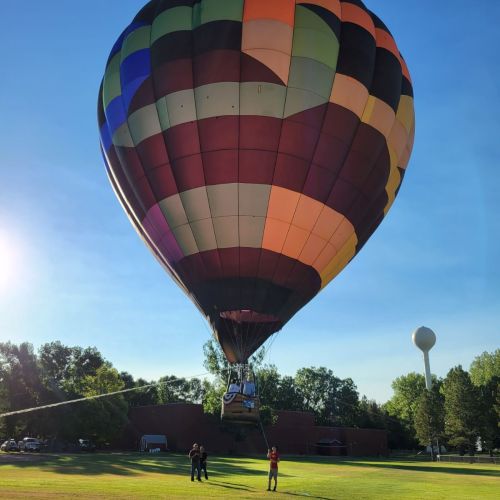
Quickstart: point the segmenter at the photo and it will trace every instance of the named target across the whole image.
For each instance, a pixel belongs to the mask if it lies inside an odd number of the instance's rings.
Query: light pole
[[[432,386],[432,382],[429,359],[429,352],[436,342],[436,334],[429,328],[422,326],[415,330],[412,335],[412,342],[423,352],[425,372],[425,378],[426,388],[430,393]],[[431,438],[430,446],[431,460],[434,461],[434,457],[432,440]],[[439,442],[438,444],[438,455],[439,453]]]

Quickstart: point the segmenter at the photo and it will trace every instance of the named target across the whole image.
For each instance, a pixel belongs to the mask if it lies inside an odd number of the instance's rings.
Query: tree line
[[[426,391],[424,375],[412,373],[394,379],[392,385],[395,394],[384,406],[388,414],[401,422],[403,431],[401,437],[404,447],[413,447],[417,444],[435,446],[439,443],[455,449],[461,453],[474,453],[479,444],[483,450],[491,452],[500,447],[500,348],[491,353],[485,352],[475,358],[468,372],[459,365],[450,369],[443,379],[433,376],[432,391]]]
[[[89,438],[99,445],[116,442],[128,422],[127,416],[129,407],[179,402],[203,404],[205,412],[220,415],[222,397],[230,375],[230,367],[216,342],[210,339],[204,346],[205,365],[212,379],[186,378],[167,375],[155,381],[136,378],[126,372],[118,372],[95,347],[66,346],[60,342],[45,343],[36,352],[31,344],[0,343],[0,413],[8,412],[128,389],[148,387],[108,397],[11,416],[0,419],[0,438],[35,436],[59,442],[75,442],[79,438]],[[474,360],[469,373],[459,367],[453,368],[443,380],[434,378],[433,392],[427,393],[423,375],[412,373],[397,378],[393,383],[394,396],[383,405],[360,395],[352,378],[341,379],[326,367],[299,368],[294,376],[280,374],[275,365],[264,364],[265,350],[261,349],[249,361],[256,374],[264,424],[271,424],[277,420],[276,410],[308,411],[313,414],[318,425],[387,429],[391,448],[410,448],[437,440],[460,449],[471,449],[479,436],[489,449],[498,444],[500,349],[491,354],[485,353]]]

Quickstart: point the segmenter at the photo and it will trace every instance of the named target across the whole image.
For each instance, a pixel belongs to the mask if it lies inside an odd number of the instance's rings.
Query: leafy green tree
[[[109,397],[91,400],[83,403],[79,409],[77,423],[74,430],[79,432],[80,436],[74,437],[89,437],[102,446],[120,436],[127,421],[128,406],[122,394]],[[86,375],[81,383],[83,397],[90,397],[119,391],[124,388],[124,384],[117,370],[107,364],[103,365],[96,369],[94,375]]]
[[[94,347],[81,348],[77,346],[72,348],[72,353],[71,362],[68,371],[68,375],[63,386],[66,393],[76,395],[81,394],[84,389],[81,385],[86,376],[95,376],[99,368],[100,368],[107,363],[99,351]]]
[[[481,431],[481,406],[478,389],[474,386],[468,373],[459,365],[450,370],[443,382],[442,393],[444,397],[445,419],[445,432],[451,445],[457,447],[462,454],[467,450],[472,454],[476,448],[476,443]]]
[[[226,384],[231,374],[231,365],[227,360],[220,346],[215,339],[210,339],[204,344],[203,348],[204,356],[205,356],[204,365],[208,372],[217,377]],[[251,356],[248,363],[251,369],[255,372],[257,372],[263,362],[265,355],[265,348],[261,347],[258,351]]]
[[[475,358],[471,364],[469,372],[472,383],[477,386],[486,385],[494,378],[500,379],[500,348],[491,353],[485,352]]]
[[[296,388],[302,399],[302,409],[314,413],[316,421],[319,425],[350,426],[355,425],[357,420],[359,398],[356,387],[351,379],[342,380],[335,376],[332,371],[324,367],[311,367],[298,370],[294,380]]]
[[[425,379],[424,375],[413,372],[399,377],[392,382],[392,387],[394,394],[392,398],[385,405],[389,415],[399,417],[408,427],[412,428],[414,417],[419,399],[422,393],[426,390],[425,385]]]
[[[204,387],[201,379],[193,378],[189,380],[171,375],[169,376],[165,376],[159,379],[159,384],[157,387],[157,398],[159,404],[164,404],[177,402],[194,403],[202,403]]]
[[[275,365],[268,365],[260,368],[257,373],[259,386],[258,387],[261,403],[276,409],[278,407],[277,403],[279,399],[279,388],[281,381],[281,377]]]
[[[204,361],[204,366],[208,371],[209,373],[226,383],[230,375],[231,367],[218,343],[213,339],[209,339],[203,346],[203,350],[205,358]]]
[[[296,386],[294,378],[290,376],[282,376],[279,382],[278,388],[276,396],[276,400],[273,407],[274,409],[285,410],[298,411],[302,409],[303,399],[299,390]]]
[[[336,426],[355,426],[358,419],[359,411],[359,394],[356,386],[351,378],[347,378],[345,379],[340,379],[340,385],[337,391],[337,393],[334,399],[337,405],[337,416],[332,420]]]
[[[31,344],[23,343],[16,345],[8,342],[0,344],[0,402],[3,411],[22,409],[63,401],[121,390],[123,383],[119,375],[95,348],[68,347],[59,342],[45,343],[36,354]],[[122,395],[73,404],[68,406],[39,410],[2,419],[2,431],[12,436],[21,436],[28,435],[72,441],[83,435],[94,438],[98,442],[107,442],[120,431],[120,423],[126,419],[127,405]]]
[[[489,451],[491,456],[493,453],[493,449],[500,447],[500,434],[499,430],[500,424],[500,377],[493,376],[488,382],[484,383],[478,387],[481,412],[480,427],[480,433],[482,448]]]
[[[43,344],[38,351],[38,357],[44,380],[47,384],[54,388],[61,389],[65,380],[68,379],[71,366],[73,360],[74,348],[63,345],[60,341],[56,341],[49,343]]]
[[[494,448],[500,447],[500,372],[500,348],[491,353],[484,352],[473,360],[470,367],[470,377],[473,384],[477,387],[480,394],[481,410],[481,440],[483,449],[489,450],[491,455]]]
[[[392,383],[392,388],[394,393],[391,399],[385,403],[384,408],[387,412],[388,416],[399,420],[401,425],[396,425],[396,430],[399,435],[398,440],[404,448],[412,448],[418,444],[415,432],[414,423],[414,419],[419,399],[426,389],[424,375],[413,372],[406,374],[395,379]],[[433,376],[433,385],[438,382]],[[403,430],[403,434],[399,434],[399,430]]]
[[[96,369],[94,374],[85,376],[81,382],[82,392],[82,396],[86,397],[90,397],[119,391],[124,388],[124,384],[118,372],[109,364],[104,364]]]
[[[386,413],[378,403],[374,400],[369,400],[365,395],[359,400],[357,426],[364,428],[386,429],[386,420],[387,416]]]
[[[205,379],[203,382],[204,389],[203,390],[203,401],[202,401],[204,412],[216,416],[220,416],[222,404],[222,398],[226,389],[226,383],[221,380],[216,378],[213,382],[211,382]]]
[[[297,388],[293,377],[280,375],[275,365],[268,365],[260,368],[257,373],[259,384],[259,389],[261,404],[275,410],[301,410],[303,405],[302,397]]]
[[[413,449],[418,443],[415,436],[415,432],[413,428],[409,429],[406,423],[396,416],[389,415],[382,405],[382,411],[384,412],[385,420],[384,428],[388,431],[388,448],[395,450],[406,450]]]
[[[22,343],[18,345],[7,342],[0,344],[0,366],[2,366],[2,389],[4,410],[12,411],[34,407],[44,403],[47,391],[43,385],[37,358],[32,345],[28,343]],[[36,435],[43,431],[42,423],[33,412],[5,418],[3,424],[6,433],[12,436],[22,434]]]
[[[4,364],[0,362],[0,413],[6,412],[10,409],[10,405],[9,396],[7,388],[7,382],[9,374],[8,367]],[[8,430],[6,424],[6,418],[0,420],[0,435],[5,436],[3,435],[8,434]]]
[[[158,395],[156,387],[149,387],[124,393],[124,398],[130,407],[153,405],[158,404]],[[129,389],[142,387],[153,383],[141,378],[134,380],[133,376],[127,372],[120,372],[120,377],[124,383],[124,388]]]
[[[414,417],[414,425],[417,438],[420,444],[426,446],[430,444],[434,446],[437,440],[441,439],[444,435],[444,399],[436,385],[431,391],[424,390],[417,401],[417,405]]]

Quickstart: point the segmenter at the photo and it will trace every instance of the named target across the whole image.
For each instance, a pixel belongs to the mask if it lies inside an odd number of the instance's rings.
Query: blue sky
[[[117,368],[148,379],[166,374],[191,375],[204,372],[202,346],[211,333],[195,307],[170,280],[133,230],[108,184],[99,150],[96,117],[97,92],[109,50],[119,33],[142,5],[142,0],[35,1],[3,0],[0,9],[0,45],[3,49],[0,88],[0,341],[30,341],[36,346],[55,339],[70,345],[95,345]],[[468,367],[475,355],[500,347],[500,161],[498,104],[500,96],[498,56],[500,4],[485,0],[474,5],[464,0],[454,2],[367,0],[365,4],[380,16],[393,33],[412,74],[416,100],[417,131],[414,151],[400,194],[384,222],[349,266],[319,295],[286,325],[273,341],[267,359],[288,375],[305,366],[328,366],[338,377],[352,377],[361,393],[382,402],[391,396],[390,382],[400,374],[423,370],[421,355],[411,343],[411,331],[423,324],[436,330],[438,340],[431,354],[431,370],[441,377],[456,363]]]

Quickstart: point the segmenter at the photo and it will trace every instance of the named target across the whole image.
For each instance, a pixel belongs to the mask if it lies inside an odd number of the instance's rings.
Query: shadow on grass
[[[253,491],[254,489],[245,485],[243,485],[235,483],[224,482],[219,482],[210,480],[205,482],[210,486],[221,487],[221,488],[248,491]]]
[[[322,500],[335,500],[335,498],[333,497],[324,497],[305,493],[295,492],[294,493],[290,492],[282,491],[278,491],[283,495],[299,497],[312,498]]]
[[[383,462],[379,461],[372,463],[364,461],[340,460],[334,463],[340,466],[366,467],[373,468],[384,468],[408,471],[413,471],[431,473],[442,473],[460,475],[485,476],[500,477],[500,470],[484,469],[460,467],[455,467],[443,466],[438,463],[434,463],[427,465],[422,464],[422,462],[409,463],[405,464],[399,463]]]
[[[184,455],[170,453],[158,455],[134,453],[101,454],[97,453],[88,455],[76,454],[69,454],[31,455],[32,459],[26,459],[27,455],[14,454],[0,462],[0,472],[3,465],[7,465],[25,469],[35,468],[59,474],[79,474],[93,476],[106,474],[126,476],[137,476],[149,473],[184,475],[189,478],[191,467],[188,458]],[[261,475],[265,477],[267,473],[265,467],[261,470],[245,467],[242,463],[231,458],[215,458],[209,462],[209,471],[210,477],[249,475]]]

